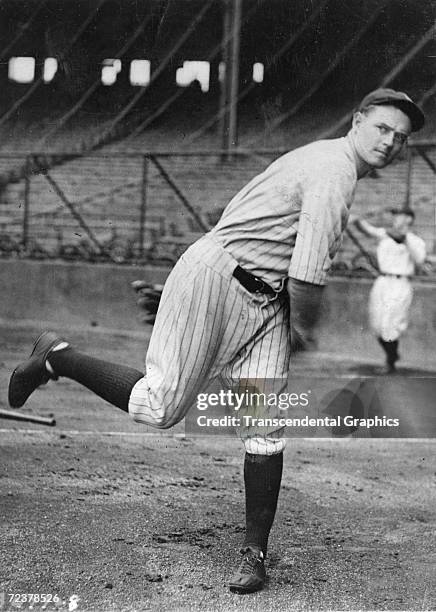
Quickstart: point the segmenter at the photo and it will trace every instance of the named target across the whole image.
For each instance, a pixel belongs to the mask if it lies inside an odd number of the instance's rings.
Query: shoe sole
[[[264,587],[264,583],[261,583],[257,585],[252,587],[244,587],[241,585],[231,585],[229,586],[230,592],[237,594],[248,594],[256,592],[262,590]]]

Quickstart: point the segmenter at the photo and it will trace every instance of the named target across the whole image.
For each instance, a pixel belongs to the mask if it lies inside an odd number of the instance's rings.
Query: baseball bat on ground
[[[51,426],[56,426],[56,420],[52,417],[45,417],[34,415],[25,414],[13,411],[8,410],[0,409],[0,418],[31,422]]]

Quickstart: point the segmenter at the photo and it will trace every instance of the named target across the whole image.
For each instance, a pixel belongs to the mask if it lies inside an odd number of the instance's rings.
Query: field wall
[[[159,283],[164,281],[168,273],[168,267],[115,266],[107,264],[60,263],[11,260],[3,260],[0,269],[0,281],[3,288],[0,294],[0,320],[9,321],[11,325],[22,324],[29,320],[41,322],[41,328],[95,327],[148,334],[146,328],[141,322],[141,313],[135,303],[134,293],[130,286],[131,281],[140,278]],[[324,311],[319,337],[319,351],[327,353],[336,353],[354,360],[381,359],[381,351],[368,329],[367,318],[367,303],[372,280],[363,278],[338,278],[332,278],[328,286]],[[435,340],[436,336],[436,284],[429,281],[414,281],[415,297],[412,308],[411,324],[403,343],[402,357],[405,363],[427,367],[436,366]]]

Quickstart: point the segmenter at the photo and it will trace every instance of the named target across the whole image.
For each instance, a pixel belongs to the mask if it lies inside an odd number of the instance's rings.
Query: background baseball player
[[[414,212],[410,209],[391,210],[393,218],[391,227],[387,229],[374,226],[362,219],[354,219],[355,226],[368,236],[378,240],[377,253],[377,262],[380,273],[371,290],[369,301],[369,318],[371,327],[386,354],[386,373],[391,373],[395,371],[395,365],[399,358],[398,348],[400,335],[408,328],[409,312],[413,295],[413,289],[409,279],[415,274],[416,268],[424,263],[426,255],[426,248],[423,240],[410,231],[415,217]]]
[[[228,386],[261,385],[264,379],[287,380],[291,348],[305,348],[316,320],[326,277],[347,222],[357,180],[374,167],[383,168],[397,156],[411,131],[419,129],[424,123],[423,114],[406,94],[382,88],[366,96],[354,116],[352,128],[346,137],[315,142],[284,155],[246,185],[229,203],[216,227],[190,247],[175,265],[165,285],[145,361],[145,373],[125,366],[106,362],[81,353],[53,333],[47,333],[39,338],[29,359],[16,368],[10,380],[9,402],[19,408],[39,385],[63,376],[74,379],[117,407],[129,412],[136,421],[159,428],[169,428],[183,418],[195,400],[213,378],[220,376]],[[269,534],[275,515],[282,474],[284,441],[282,429],[258,432],[247,427],[239,432],[246,449],[244,472],[246,499],[246,528],[240,566],[230,581],[231,591],[245,593],[261,589],[265,581],[265,559]]]

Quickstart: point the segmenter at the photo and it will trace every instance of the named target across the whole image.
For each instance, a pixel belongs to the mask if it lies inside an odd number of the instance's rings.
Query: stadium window
[[[57,71],[58,65],[58,61],[54,58],[50,57],[45,59],[44,63],[43,74],[43,79],[45,83],[52,81]]]
[[[186,87],[196,80],[200,83],[201,89],[204,93],[209,90],[210,68],[209,62],[205,61],[184,61],[182,67],[177,69],[176,74],[176,84],[182,87]]]
[[[8,77],[9,79],[19,83],[29,83],[34,80],[35,72],[35,58],[31,57],[11,57],[9,61],[8,70]]]
[[[262,83],[264,79],[264,66],[261,62],[257,62],[253,64],[253,81],[257,83]]]
[[[101,80],[104,86],[111,86],[116,82],[118,73],[121,72],[122,64],[120,59],[105,59],[102,63],[102,69]]]
[[[147,86],[150,82],[151,64],[149,60],[132,60],[130,66],[130,81],[133,86]]]

